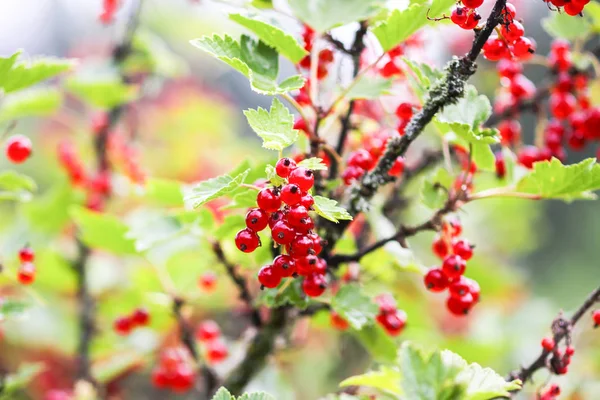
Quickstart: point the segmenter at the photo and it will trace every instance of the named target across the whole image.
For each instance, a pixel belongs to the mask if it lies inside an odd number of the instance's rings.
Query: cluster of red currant
[[[327,284],[325,276],[328,264],[318,256],[322,249],[323,243],[318,234],[313,232],[314,222],[309,214],[315,201],[309,192],[314,184],[314,174],[311,170],[297,166],[296,162],[288,158],[282,158],[276,163],[275,172],[285,181],[281,186],[263,188],[257,195],[257,208],[249,210],[246,216],[246,228],[236,233],[235,242],[238,249],[244,252],[252,252],[262,244],[258,233],[269,226],[272,238],[276,244],[284,246],[287,254],[277,256],[271,265],[264,266],[258,273],[258,279],[263,287],[274,288],[278,286],[282,279],[299,275],[304,277],[302,285],[305,294],[312,297],[320,296],[326,288]]]
[[[32,144],[31,140],[27,137],[22,135],[13,135],[6,140],[5,147],[5,153],[8,160],[13,163],[18,164],[22,163],[27,160],[30,156],[32,152]]]
[[[561,393],[560,387],[556,384],[552,384],[548,389],[538,395],[538,400],[557,400],[558,397]]]
[[[571,16],[575,16],[581,14],[584,8],[591,0],[543,0],[546,2],[556,7],[560,11],[561,6],[563,8],[565,13]]]
[[[397,308],[397,304],[394,298],[389,294],[383,294],[376,297],[375,301],[379,308],[379,313],[376,318],[377,323],[382,326],[388,335],[393,336],[398,336],[403,330],[407,321],[407,314],[402,310]]]
[[[480,299],[480,288],[477,282],[464,276],[467,261],[473,256],[473,246],[465,239],[458,238],[462,232],[462,226],[458,220],[444,221],[441,233],[433,240],[432,249],[434,254],[443,260],[441,268],[431,268],[424,277],[424,282],[427,289],[433,292],[442,292],[448,289],[449,296],[446,302],[447,309],[453,314],[459,316],[466,315]]]
[[[113,323],[113,328],[116,333],[123,336],[129,335],[135,328],[148,325],[150,321],[150,315],[148,311],[144,308],[136,308],[131,314],[123,316],[117,317]]]
[[[450,18],[452,22],[461,28],[467,30],[471,30],[475,29],[478,25],[480,20],[482,19],[481,15],[477,12],[477,8],[483,4],[484,0],[462,0],[462,5],[458,5],[452,10]]]
[[[159,360],[159,365],[153,369],[151,378],[154,386],[161,389],[169,389],[175,392],[181,393],[189,391],[194,385],[195,379],[195,375],[189,351],[183,347],[166,348],[161,354]]]
[[[507,3],[503,16],[504,20],[501,25],[500,33],[490,36],[484,45],[482,51],[483,56],[490,61],[498,61],[502,59],[514,59],[522,61],[528,60],[535,53],[536,45],[534,40],[524,36],[525,31],[523,26],[519,21],[515,20],[516,14],[516,9],[511,3]]]
[[[318,58],[317,75],[317,79],[321,80],[328,76],[328,67],[334,60],[334,53],[330,48],[326,48],[319,51]],[[304,46],[305,50],[311,53],[313,48],[315,33],[311,27],[304,25],[304,29],[302,35],[304,42]],[[309,54],[302,59],[298,64],[298,66],[309,71],[311,67],[311,55]]]
[[[550,361],[551,370],[558,375],[565,375],[568,371],[568,367],[571,361],[571,357],[575,354],[575,349],[571,346],[567,346],[564,351],[564,352],[559,349],[554,340],[550,337],[542,338],[541,345],[543,349],[548,352],[552,352],[552,357]]]
[[[209,364],[216,364],[225,360],[229,355],[227,346],[221,339],[221,331],[217,323],[211,320],[206,320],[199,324],[195,333],[196,339],[202,343],[204,350],[205,358]]]
[[[99,17],[100,21],[105,24],[109,24],[114,21],[114,17],[118,9],[119,0],[103,0],[102,12]]]
[[[36,275],[36,269],[33,263],[35,258],[35,254],[33,250],[28,247],[23,247],[19,252],[18,257],[19,255],[20,264],[19,268],[17,272],[17,278],[20,283],[24,285],[29,285],[33,283],[35,279]]]

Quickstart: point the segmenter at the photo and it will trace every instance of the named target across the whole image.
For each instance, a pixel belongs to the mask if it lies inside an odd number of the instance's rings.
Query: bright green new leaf
[[[380,77],[368,77],[364,76],[360,78],[349,91],[345,97],[348,99],[376,99],[384,95],[389,95],[392,87],[393,80]]]
[[[302,160],[298,165],[299,167],[303,167],[314,171],[321,170],[326,170],[328,169],[326,164],[324,163],[322,159],[317,157],[312,157],[314,158],[310,158]]]
[[[290,305],[300,309],[306,309],[309,304],[309,300],[301,288],[301,280],[295,279],[280,293],[281,287],[270,289],[264,289],[261,294],[258,300],[260,304],[262,304],[270,308],[274,308],[286,305]],[[287,285],[286,280],[280,285]]]
[[[74,61],[49,57],[20,62],[16,62],[21,53],[21,50],[7,58],[0,58],[0,88],[6,93],[8,93],[28,87],[53,77],[72,68]]]
[[[553,37],[571,40],[582,39],[587,37],[592,32],[592,25],[586,16],[585,18],[575,17],[570,16],[565,13],[554,12],[542,20],[541,25],[547,33]]]
[[[8,374],[0,384],[1,391],[0,392],[0,396],[9,394],[19,389],[23,388],[45,369],[44,363],[22,363],[14,374]]]
[[[253,393],[246,393],[239,397],[238,396],[238,400],[274,400],[276,399],[272,396],[264,392],[255,392]]]
[[[358,285],[345,285],[338,291],[332,300],[331,306],[334,311],[349,322],[352,327],[356,329],[360,329],[367,324],[374,320],[378,313],[378,306],[374,304],[368,296],[364,294]]]
[[[267,179],[273,186],[280,186],[284,184],[286,182],[285,179],[280,177],[276,172],[275,167],[269,164],[265,168]]]
[[[75,203],[78,195],[69,182],[62,182],[57,184],[41,195],[36,195],[32,201],[22,205],[22,211],[31,230],[37,234],[41,234],[47,236],[53,236],[63,229],[70,221],[69,209],[71,205]],[[48,214],[48,210],[54,211]]]
[[[35,116],[44,116],[49,115],[56,111],[60,106],[62,102],[62,95],[57,89],[40,89],[36,88],[7,95],[4,99],[0,108],[0,122],[8,121],[24,117]]]
[[[107,109],[129,102],[136,98],[138,90],[134,86],[126,84],[116,77],[112,79],[93,80],[78,78],[71,79],[66,82],[66,89],[78,97],[83,101],[95,107]]]
[[[20,315],[28,308],[29,304],[20,301],[3,298],[0,302],[0,321],[10,317]]]
[[[298,131],[293,129],[294,121],[294,117],[286,107],[276,98],[274,97],[270,110],[268,111],[260,107],[256,110],[253,109],[245,110],[244,113],[250,126],[263,140],[263,147],[267,149],[281,151],[285,148],[294,144],[298,137]]]
[[[566,201],[570,201],[580,199],[595,199],[596,195],[592,192],[600,189],[600,165],[592,158],[585,159],[579,163],[565,166],[558,159],[554,158],[550,161],[546,161],[534,163],[533,170],[527,175],[521,179],[516,188],[517,192],[534,194],[547,199],[558,199]]]
[[[436,82],[444,77],[444,72],[427,64],[416,62],[405,57],[403,60],[408,67],[410,68],[414,75],[408,75],[411,86],[421,101],[425,99],[428,91]]]
[[[279,67],[277,51],[261,41],[257,42],[243,34],[239,43],[228,35],[222,36],[214,35],[210,37],[203,37],[189,42],[196,47],[210,54],[216,58],[226,63],[248,78],[253,90],[261,94],[270,95],[280,94],[301,88],[304,84],[304,78],[298,75],[290,77],[278,84],[277,79]]]
[[[151,178],[146,181],[145,188],[145,198],[165,206],[179,207],[184,205],[183,196],[181,188],[182,183],[180,181],[158,178]]]
[[[488,98],[484,95],[479,95],[476,88],[471,85],[466,85],[465,90],[465,95],[455,104],[446,106],[436,117],[439,122],[446,123],[455,123],[466,124],[475,130],[488,119],[491,114],[492,110],[491,104]]]
[[[8,200],[27,201],[31,200],[33,192],[37,190],[37,186],[34,180],[27,176],[12,170],[9,170],[0,172],[0,200]]]
[[[467,148],[471,145],[473,161],[477,164],[478,168],[489,171],[495,171],[495,157],[490,145],[499,143],[498,131],[495,129],[477,127],[473,128],[466,124],[458,123],[453,123],[446,126],[458,137],[458,142],[450,138],[450,142],[457,142]]]
[[[428,16],[431,18],[435,18],[439,17],[443,14],[448,12],[452,6],[456,4],[456,2],[452,0],[433,0],[429,6]]]
[[[592,30],[596,33],[600,32],[600,4],[596,2],[591,2],[586,5],[584,17],[588,17],[592,25]]]
[[[350,377],[340,383],[340,387],[356,386],[372,388],[397,396],[402,396],[402,388],[400,387],[401,373],[398,369],[395,368],[382,366],[378,371],[371,371],[364,374]]]
[[[250,4],[255,7],[257,8],[261,8],[268,9],[273,8],[273,5],[272,0],[252,0]]]
[[[381,8],[385,2],[381,0],[288,0],[294,15],[318,32],[325,32],[334,27],[358,21],[364,20],[376,14]]]
[[[397,346],[393,340],[383,329],[383,328],[375,324],[371,324],[363,327],[360,331],[352,331],[361,343],[376,361],[388,363],[393,362],[397,356]]]
[[[286,33],[278,27],[272,25],[254,18],[249,18],[240,14],[231,14],[230,19],[245,27],[256,34],[260,40],[276,50],[279,53],[290,60],[293,64],[297,64],[304,57],[309,54],[298,42],[294,37]]]
[[[204,204],[209,201],[217,198],[234,191],[243,183],[250,170],[249,169],[233,177],[227,175],[223,175],[197,183],[183,186],[182,190],[183,192],[184,202],[187,208],[196,208]]]
[[[337,201],[320,196],[314,196],[314,208],[318,215],[331,221],[337,223],[341,220],[353,220],[352,216],[349,214],[347,210],[341,207],[337,206]]]
[[[421,190],[421,199],[423,204],[428,207],[435,210],[442,208],[448,198],[448,190],[452,183],[452,178],[446,169],[442,167],[440,167],[426,179],[424,181]]]
[[[257,192],[253,190],[248,189],[239,192],[233,196],[231,203],[221,208],[222,209],[240,209],[238,208],[246,209],[256,207],[256,202]]]
[[[428,5],[418,4],[413,4],[403,10],[396,9],[391,12],[386,19],[375,26],[372,31],[379,41],[384,51],[389,51],[403,42],[428,23],[427,15]]]
[[[235,397],[231,395],[227,389],[223,387],[221,387],[215,394],[212,398],[211,400],[235,400]]]
[[[81,233],[81,240],[90,247],[104,250],[119,254],[135,254],[136,251],[133,240],[125,237],[128,230],[127,225],[114,216],[107,214],[98,213],[79,206],[72,206],[70,210],[70,214]]]

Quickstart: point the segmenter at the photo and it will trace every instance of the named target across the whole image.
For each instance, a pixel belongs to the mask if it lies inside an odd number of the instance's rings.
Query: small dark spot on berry
[[[292,277],[296,278],[300,275],[296,272],[294,272],[292,275]]]
[[[312,259],[309,261],[309,265],[314,265],[316,264],[316,260],[314,259]]]
[[[285,158],[283,159],[283,163],[285,166],[289,166],[291,164],[291,160],[289,158]]]
[[[318,286],[322,289],[326,289],[327,287],[327,285],[325,284],[321,284]]]
[[[245,244],[241,244],[240,247],[241,250],[244,251],[248,248],[247,247]]]
[[[277,234],[277,236],[279,239],[283,239],[285,236],[286,235],[282,232],[281,232]]]

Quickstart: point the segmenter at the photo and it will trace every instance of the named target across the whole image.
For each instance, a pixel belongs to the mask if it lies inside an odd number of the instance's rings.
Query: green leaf
[[[225,206],[220,209],[236,209],[241,208],[245,209],[252,208],[256,207],[256,203],[257,191],[250,189],[248,189],[234,195],[231,203]]]
[[[302,160],[297,166],[301,167],[315,171],[320,170],[326,170],[328,169],[326,164],[324,163],[322,159],[317,157],[312,157],[314,158],[310,158]]]
[[[384,95],[389,95],[392,87],[393,80],[380,77],[372,77],[362,76],[354,85],[346,95],[346,99],[376,99]]]
[[[243,396],[238,397],[238,400],[275,400],[275,398],[269,394],[268,394],[264,392],[255,392],[253,393],[248,393],[241,395]]]
[[[66,84],[67,90],[86,102],[95,107],[107,109],[132,101],[137,97],[137,88],[131,85],[126,84],[116,77],[113,79],[93,80],[80,78],[68,80]]]
[[[403,60],[405,64],[409,67],[414,74],[414,77],[409,75],[412,87],[415,91],[419,99],[423,101],[426,96],[428,91],[436,82],[444,77],[444,72],[429,65],[424,63],[419,63],[405,57]]]
[[[397,350],[395,342],[384,331],[380,326],[373,324],[364,327],[359,331],[352,331],[361,343],[373,357],[377,361],[389,363],[395,361],[397,354]]]
[[[472,146],[472,156],[473,160],[477,165],[479,169],[490,171],[495,171],[495,157],[490,145],[499,143],[498,131],[495,129],[475,127],[474,129],[466,124],[453,123],[448,125],[448,126],[456,135],[459,139],[459,143],[466,147]],[[451,143],[455,141],[450,138]]]
[[[53,237],[67,225],[70,220],[69,209],[71,205],[75,203],[77,194],[74,190],[70,182],[63,182],[53,185],[48,191],[41,195],[36,196],[33,201],[26,203],[21,206],[23,213],[27,220],[27,224],[33,232]],[[48,210],[54,211],[48,214]]]
[[[517,192],[534,194],[547,199],[558,199],[566,201],[570,201],[578,199],[595,199],[596,195],[592,192],[600,189],[600,166],[593,157],[584,160],[579,163],[565,166],[558,159],[554,158],[550,161],[546,161],[534,163],[533,170],[519,181],[516,188]]]
[[[24,302],[15,300],[7,299],[0,299],[0,321],[9,317],[17,316],[23,313],[29,306],[29,304]]]
[[[98,383],[107,383],[129,371],[143,364],[143,357],[138,353],[134,351],[119,351],[118,353],[113,355],[110,357],[94,362],[92,366],[92,375]]]
[[[133,240],[126,238],[126,234],[128,230],[128,226],[114,216],[107,214],[98,213],[79,206],[72,206],[70,210],[70,214],[81,233],[81,240],[86,244],[91,247],[108,251],[118,254],[135,254],[136,251]]]
[[[286,305],[290,305],[300,309],[306,309],[309,304],[309,300],[301,288],[301,279],[293,279],[290,284],[286,279],[282,282],[279,288],[267,289],[263,290],[258,300],[260,304],[262,304],[270,308],[274,308]],[[285,289],[280,293],[282,285],[286,285]]]
[[[585,10],[585,16],[591,21],[593,31],[596,33],[600,32],[600,5],[596,2],[591,2],[586,5]]]
[[[466,386],[466,391],[465,400],[486,400],[501,397],[511,397],[510,391],[521,389],[521,380],[515,380],[508,382],[500,375],[490,368],[482,368],[478,363],[473,363],[469,365],[461,358],[464,363],[465,367],[458,375],[456,379],[459,382],[463,382]],[[451,357],[460,357],[460,356],[445,349],[442,353],[442,358],[446,358],[450,357],[447,353],[451,353]]]
[[[491,104],[488,98],[484,95],[479,95],[475,87],[468,84],[465,88],[465,95],[455,104],[445,106],[441,113],[438,114],[436,118],[440,122],[449,124],[454,123],[466,124],[474,130],[479,129],[480,125],[486,121],[491,114],[492,110]]]
[[[337,201],[320,196],[313,196],[315,201],[314,206],[315,210],[319,216],[331,221],[337,223],[341,220],[353,220],[352,216],[349,214],[347,210],[341,207],[337,206]]]
[[[364,326],[374,321],[379,311],[378,306],[373,303],[369,297],[364,294],[358,285],[345,285],[338,291],[332,300],[331,306],[333,310],[346,320],[356,329],[360,329]]]
[[[57,89],[30,89],[25,91],[21,91],[16,93],[7,95],[4,99],[0,108],[0,122],[8,121],[24,117],[33,116],[44,116],[49,115],[56,111],[60,106],[62,102],[62,95]]]
[[[214,235],[218,240],[225,240],[229,239],[234,236],[236,232],[245,227],[245,218],[241,215],[234,214],[226,216],[222,224],[215,230]]]
[[[375,26],[372,31],[379,41],[384,51],[387,52],[403,42],[428,23],[427,15],[428,5],[418,4],[411,4],[408,8],[402,10],[395,9],[389,14],[386,20],[382,21]]]
[[[184,58],[169,48],[166,42],[159,36],[147,30],[143,30],[137,29],[132,44],[133,50],[126,59],[123,64],[123,70],[129,74],[146,73],[150,72],[155,76],[174,78],[182,76],[189,72],[188,67]]]
[[[31,200],[33,192],[37,190],[37,186],[34,180],[27,176],[12,170],[9,170],[0,172],[0,200],[8,200],[27,201]]]
[[[250,126],[263,140],[262,146],[267,149],[281,151],[285,148],[294,144],[298,137],[298,131],[293,129],[294,121],[294,117],[286,107],[275,97],[269,111],[260,107],[256,110],[253,109],[245,110],[244,113]]]
[[[45,369],[44,363],[22,363],[16,372],[6,376],[3,382],[0,382],[0,395],[5,395],[16,390],[24,387],[34,379],[39,374]]]
[[[267,177],[267,180],[274,186],[279,186],[283,185],[286,181],[283,177],[282,179],[279,175],[277,175],[275,167],[271,165],[267,165],[265,168],[265,172]]]
[[[281,94],[301,88],[304,84],[304,78],[298,75],[287,78],[279,86],[277,79],[279,69],[277,52],[262,41],[257,42],[243,34],[239,43],[228,35],[222,36],[214,35],[210,37],[203,37],[189,42],[194,46],[206,52],[229,65],[248,78],[253,90],[261,94],[270,95]]]
[[[433,0],[429,6],[428,14],[430,18],[436,18],[449,11],[452,6],[457,3],[453,0]]]
[[[355,386],[365,387],[377,389],[384,392],[392,394],[396,396],[400,396],[403,394],[400,386],[401,374],[398,369],[389,367],[382,366],[379,370],[368,372],[364,374],[351,377],[346,379],[340,383],[340,387]]]
[[[289,59],[292,63],[296,64],[309,53],[300,45],[296,39],[279,28],[265,22],[238,14],[231,14],[230,19],[245,27],[256,34],[260,40],[276,50],[280,54]]]
[[[156,178],[151,178],[146,181],[145,188],[145,197],[158,203],[165,206],[179,207],[184,205],[182,190],[181,189],[182,183],[175,180]]]
[[[554,12],[552,13],[541,21],[542,26],[547,33],[552,37],[570,40],[582,39],[587,37],[591,33],[592,27],[590,21],[586,18],[569,16],[565,13]]]
[[[212,200],[234,191],[243,183],[250,170],[249,169],[233,177],[227,175],[223,175],[190,185],[186,185],[182,188],[183,192],[184,202],[187,208],[196,208]]]
[[[223,387],[221,387],[215,394],[212,398],[211,400],[235,400],[235,397],[231,395],[227,389]]]
[[[428,178],[424,180],[421,190],[421,199],[423,204],[428,207],[436,210],[442,208],[448,198],[448,190],[452,184],[452,178],[446,169],[442,167],[440,167]]]
[[[376,14],[384,3],[382,0],[290,0],[289,4],[293,11],[294,15],[318,32],[325,32],[334,27],[366,19]]]
[[[53,77],[72,68],[73,64],[72,60],[67,60],[48,57],[32,60],[25,62],[16,62],[21,53],[21,50],[7,58],[0,58],[0,87],[7,93],[25,88]]]

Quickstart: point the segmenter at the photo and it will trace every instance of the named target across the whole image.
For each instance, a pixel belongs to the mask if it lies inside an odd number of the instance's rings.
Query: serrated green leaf
[[[268,289],[264,289],[258,299],[259,304],[265,305],[270,308],[274,308],[286,305],[291,305],[299,309],[306,309],[309,304],[309,300],[301,288],[301,279],[295,279],[289,284],[284,279],[279,288]],[[285,289],[280,293],[282,285],[286,285]]]
[[[116,77],[112,79],[93,80],[80,78],[67,80],[66,89],[75,95],[85,102],[95,107],[107,109],[129,102],[135,99],[138,91],[136,87],[124,83]]]
[[[466,124],[453,123],[446,126],[460,139],[458,143],[468,148],[470,144],[472,148],[472,159],[477,165],[479,169],[490,171],[495,171],[495,157],[490,145],[498,143],[500,141],[497,129],[483,128],[478,127],[473,128]],[[448,141],[455,143],[457,142],[450,137]]]
[[[197,183],[183,186],[183,192],[184,202],[187,208],[196,208],[204,204],[209,201],[217,198],[234,191],[243,183],[250,170],[249,169],[233,177],[227,175],[223,175]]]
[[[190,41],[192,45],[206,52],[229,65],[248,78],[253,90],[261,94],[272,95],[280,94],[301,88],[304,84],[304,78],[298,75],[287,78],[279,86],[277,79],[279,69],[277,52],[262,41],[257,42],[243,34],[239,43],[228,35],[222,36],[214,35],[210,37],[204,37]]]
[[[0,172],[0,200],[6,200],[29,201],[32,197],[32,193],[37,190],[37,186],[34,180],[28,176],[24,175],[12,170],[8,170],[6,171]]]
[[[400,386],[401,372],[395,368],[382,366],[378,371],[371,371],[364,374],[351,377],[346,379],[340,383],[340,387],[355,386],[373,388],[396,396],[400,396],[403,394]]]
[[[0,394],[5,395],[15,391],[16,390],[24,387],[36,377],[40,373],[45,369],[44,363],[22,363],[16,372],[6,376],[0,388]]]
[[[384,95],[389,95],[392,87],[393,80],[380,77],[373,77],[361,76],[358,80],[346,95],[346,99],[376,99]]]
[[[582,39],[586,37],[591,33],[592,25],[586,17],[578,17],[570,16],[565,13],[553,12],[555,13],[550,13],[548,17],[542,19],[541,23],[543,28],[550,36],[569,40]]]
[[[435,210],[442,208],[448,198],[448,190],[452,183],[452,178],[445,168],[440,167],[427,178],[423,181],[423,185],[421,189],[421,199],[423,204],[428,207]]]
[[[534,163],[533,170],[527,175],[521,179],[516,188],[517,192],[534,194],[547,199],[558,199],[566,201],[572,201],[578,199],[592,199],[597,198],[593,191],[600,190],[600,165],[592,158],[585,159],[579,163],[565,166],[558,159],[554,158],[550,161],[546,161]]]
[[[508,382],[500,375],[490,368],[482,368],[479,364],[475,363],[468,365],[464,362],[465,366],[463,370],[459,373],[456,379],[459,382],[463,382],[466,386],[465,400],[486,400],[501,397],[511,397],[510,391],[521,389],[521,381],[519,380]],[[448,358],[447,353],[451,353],[454,357],[461,357],[445,349],[442,353],[442,358]]]
[[[235,400],[235,397],[232,396],[226,388],[222,387],[215,393],[211,400]]]
[[[380,326],[373,324],[362,327],[362,330],[352,332],[366,349],[373,357],[377,361],[389,363],[395,361],[397,354],[397,348],[395,342],[384,331]]]
[[[353,328],[360,329],[367,324],[373,322],[379,311],[378,306],[373,303],[369,297],[364,294],[358,285],[345,285],[338,291],[332,300],[331,305],[332,309],[342,317],[348,321]]]
[[[314,196],[314,208],[318,215],[333,222],[337,223],[341,220],[353,220],[352,216],[349,214],[347,210],[341,207],[337,206],[337,201],[320,196]]]
[[[326,170],[328,169],[326,164],[324,163],[322,159],[317,157],[312,157],[314,158],[310,158],[302,160],[297,166],[301,167],[315,171],[320,170]]]
[[[220,208],[223,209],[235,209],[242,208],[244,209],[256,207],[256,202],[257,192],[251,189],[248,189],[234,195],[231,202],[226,206]]]
[[[465,95],[455,104],[446,106],[435,118],[440,122],[450,124],[454,123],[465,124],[469,126],[474,130],[479,128],[491,115],[492,109],[489,99],[484,95],[479,95],[476,88],[471,85],[466,85],[465,90]]]
[[[298,137],[298,131],[293,129],[294,121],[294,117],[286,107],[275,97],[269,111],[260,107],[256,110],[253,109],[245,110],[244,113],[250,126],[263,140],[263,147],[267,149],[281,151],[285,148],[294,144]]]
[[[387,19],[377,24],[372,30],[385,52],[389,51],[403,42],[428,23],[427,16],[428,5],[418,4],[411,4],[409,7],[403,10],[396,9],[389,13]]]
[[[2,102],[0,109],[0,122],[12,120],[24,117],[35,116],[45,116],[53,113],[59,108],[62,102],[62,95],[57,89],[30,89],[7,95]]]
[[[0,58],[0,87],[6,93],[8,93],[28,87],[53,77],[72,68],[74,61],[49,57],[41,58],[23,62],[16,62],[21,53],[21,50],[6,58]]]
[[[290,60],[292,63],[296,64],[309,53],[299,44],[295,38],[277,27],[262,21],[244,16],[240,14],[230,14],[230,19],[245,27],[256,34],[260,40],[275,49],[279,53]]]
[[[135,254],[136,250],[132,239],[126,238],[126,234],[128,230],[127,225],[114,216],[95,212],[79,206],[72,206],[70,210],[70,214],[81,233],[80,237],[83,242],[91,247],[108,251],[118,254]]]
[[[444,77],[444,72],[429,65],[424,63],[419,63],[413,60],[411,60],[406,57],[402,59],[414,74],[414,79],[410,74],[409,76],[412,87],[421,101],[423,101],[428,91],[436,82]]]
[[[429,6],[429,10],[428,14],[430,18],[435,18],[439,17],[443,14],[448,12],[452,6],[456,4],[456,2],[452,0],[433,0]],[[432,21],[435,23],[438,21]]]
[[[318,32],[325,32],[334,27],[358,21],[364,20],[378,13],[385,2],[381,0],[290,0],[289,3],[293,11],[294,15]]]
[[[275,167],[269,164],[265,167],[265,171],[267,178],[268,181],[274,186],[279,186],[283,185],[286,181],[283,177],[282,179],[279,175],[277,175]]]
[[[255,392],[253,393],[246,393],[239,397],[238,400],[275,400],[275,398],[269,394],[268,394],[264,392]]]
[[[145,184],[145,198],[165,206],[179,207],[184,205],[183,196],[181,188],[182,184],[180,181],[158,178],[149,178]]]
[[[16,316],[22,314],[29,306],[29,304],[21,301],[9,299],[0,299],[0,321],[9,317]]]

